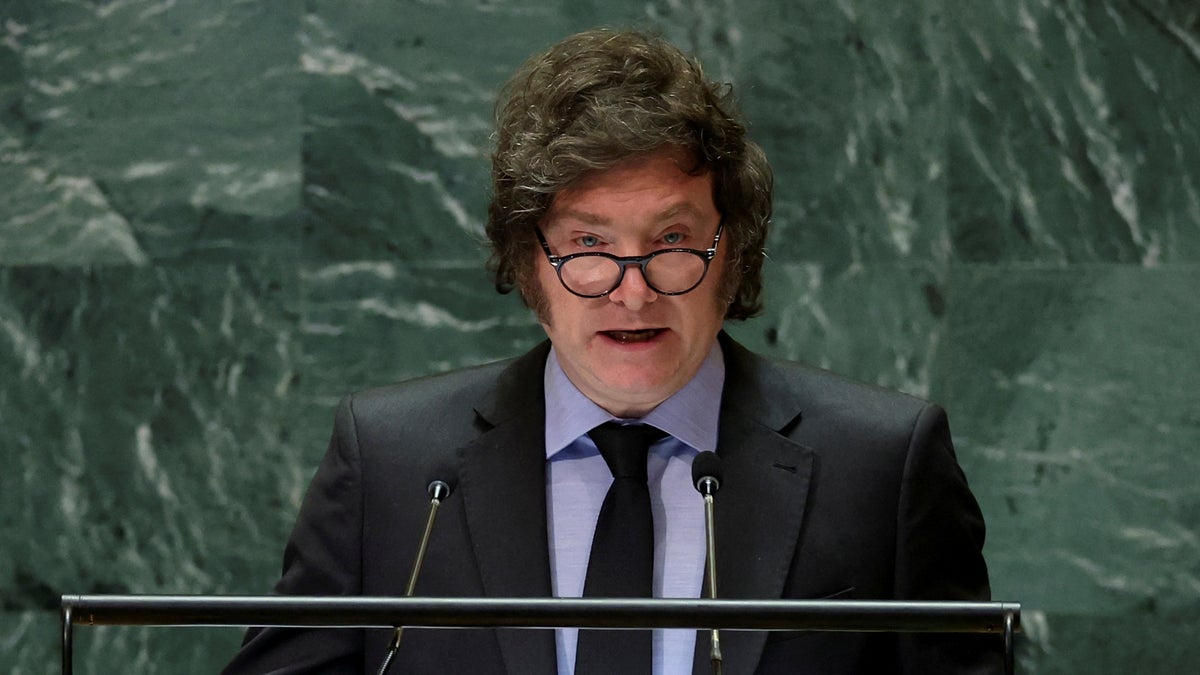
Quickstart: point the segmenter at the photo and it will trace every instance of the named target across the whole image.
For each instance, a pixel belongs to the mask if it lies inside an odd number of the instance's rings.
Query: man
[[[771,362],[752,354],[721,332],[723,321],[756,314],[772,184],[766,159],[696,63],[660,38],[594,30],[567,39],[528,61],[508,83],[499,103],[488,231],[498,289],[518,288],[550,339],[521,358],[350,396],[340,407],[330,449],[315,477],[287,548],[280,594],[401,596],[422,528],[429,480],[451,476],[458,486],[441,510],[417,592],[423,596],[568,597],[590,596],[608,528],[609,492],[628,479],[613,465],[602,430],[614,419],[656,436],[643,442],[635,489],[648,490],[653,548],[617,561],[616,584],[644,564],[647,588],[658,597],[700,597],[704,582],[703,502],[691,487],[690,462],[700,451],[717,451],[725,472],[717,513],[720,595],[727,598],[989,599],[981,515],[955,460],[944,413],[936,406],[800,366]],[[409,630],[396,657],[396,673],[509,673],[653,672],[659,674],[708,672],[708,636],[694,631],[656,631],[642,642],[596,643],[592,634],[637,634],[631,631]],[[725,632],[722,637],[726,673],[886,673],[993,672],[1000,663],[993,645],[978,638],[816,633]],[[229,672],[374,672],[390,638],[389,631],[252,631]],[[633,651],[635,666],[615,666]],[[615,529],[635,530],[631,517]]]

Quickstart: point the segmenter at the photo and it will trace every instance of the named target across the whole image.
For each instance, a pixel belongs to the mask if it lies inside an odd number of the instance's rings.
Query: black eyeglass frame
[[[603,252],[583,252],[559,256],[554,255],[539,227],[535,227],[535,232],[548,261],[555,270],[563,288],[574,295],[584,298],[600,298],[609,295],[621,285],[628,265],[637,265],[648,287],[659,295],[676,296],[691,292],[703,282],[707,275],[711,262],[714,258],[723,232],[724,223],[723,218],[719,223],[711,247],[705,250],[678,247],[658,250],[644,256],[616,256]],[[646,273],[647,264],[656,257],[666,253],[689,253],[701,258],[705,268],[696,283],[684,290],[671,292],[661,290],[652,283]],[[614,284],[607,291],[597,294],[584,294],[571,289],[562,278],[562,265],[571,260],[583,257],[602,257],[613,261],[619,265],[620,273]]]

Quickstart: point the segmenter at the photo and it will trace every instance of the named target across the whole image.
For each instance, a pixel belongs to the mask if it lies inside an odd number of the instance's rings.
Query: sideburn
[[[540,323],[550,325],[550,315],[549,304],[535,272],[536,261],[528,261],[526,265],[522,265],[517,272],[517,287],[525,305],[532,310]]]

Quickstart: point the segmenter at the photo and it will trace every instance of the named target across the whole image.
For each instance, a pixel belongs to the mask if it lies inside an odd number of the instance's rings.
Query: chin
[[[612,398],[639,404],[651,403],[656,404],[664,400],[674,393],[669,384],[661,379],[649,380],[643,378],[618,380],[605,383],[608,391],[613,393]]]

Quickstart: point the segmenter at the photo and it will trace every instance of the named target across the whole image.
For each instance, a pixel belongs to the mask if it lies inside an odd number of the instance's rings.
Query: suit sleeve
[[[898,510],[895,582],[896,599],[904,600],[990,601],[990,590],[987,568],[982,553],[985,531],[982,513],[956,460],[945,411],[935,405],[927,405],[917,416],[911,437],[903,474]],[[900,639],[901,660],[905,672],[917,674],[966,673],[983,675],[1002,672],[1002,640],[998,636],[953,634],[907,634]]]
[[[298,518],[285,549],[282,575],[273,590],[279,595],[312,595],[345,596],[361,594],[362,537],[362,469],[351,397],[346,397],[339,407],[329,447],[304,498]],[[250,628],[240,651],[223,672],[227,675],[255,674],[292,675],[303,673],[360,673],[363,669],[362,631],[355,629],[306,629]]]

